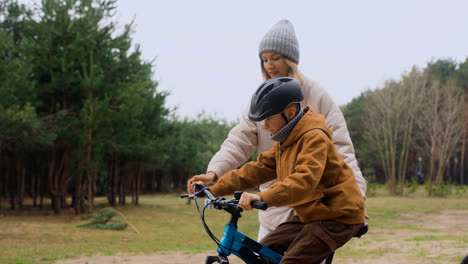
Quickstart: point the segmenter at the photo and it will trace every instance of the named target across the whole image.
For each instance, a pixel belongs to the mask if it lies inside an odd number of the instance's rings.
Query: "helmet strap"
[[[287,125],[289,122],[289,121],[284,113],[285,112],[281,112],[281,115],[284,119]]]

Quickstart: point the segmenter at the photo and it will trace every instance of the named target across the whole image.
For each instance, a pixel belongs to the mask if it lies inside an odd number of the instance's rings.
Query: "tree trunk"
[[[37,177],[37,173],[33,173],[31,176],[31,196],[33,200],[33,207],[36,207],[37,205],[37,186],[36,186],[38,181]]]
[[[14,170],[14,165],[12,161],[10,161],[7,166],[6,178],[7,180],[7,190],[10,201],[10,209],[15,211],[16,207],[15,196],[15,191],[17,188],[16,180],[17,178],[15,174],[16,174]]]
[[[54,145],[52,151],[51,156],[49,159],[49,166],[48,181],[49,191],[51,198],[52,210],[53,208],[55,212],[56,210],[56,208],[54,206],[54,200],[57,195],[57,192],[56,194],[57,189],[55,185],[54,174],[55,165],[57,157],[56,158],[57,153],[55,152],[57,152],[55,144]]]
[[[91,156],[92,152],[93,132],[93,121],[94,117],[93,100],[93,86],[89,85],[88,89],[89,111],[88,135],[87,151],[86,164],[86,179],[88,187],[87,188],[88,208],[88,212],[93,212],[93,196],[92,192],[93,190],[92,186],[94,177],[91,174]],[[87,77],[91,79],[94,78],[93,63],[93,52],[91,49],[90,56],[90,65],[89,69],[90,71]]]
[[[141,175],[142,167],[142,163],[141,159],[138,163],[138,170],[136,182],[136,196],[135,205],[139,205],[139,199],[141,184]]]
[[[462,142],[462,146],[460,162],[460,185],[464,185],[464,175],[465,153],[467,136],[468,116],[468,90],[465,90],[464,96],[465,102],[465,118],[463,131]]]
[[[42,183],[45,183],[46,178],[45,176],[46,174],[44,173],[40,173],[42,174],[38,176],[41,178],[38,178],[38,182],[39,200],[39,207],[42,211],[43,207],[43,202],[44,194],[47,192],[43,189],[48,185]]]
[[[119,183],[119,204],[121,205],[125,205],[126,191],[127,172],[126,171],[125,162],[121,160],[120,164]]]
[[[63,184],[63,178],[66,173],[65,172],[65,165],[67,161],[67,155],[65,151],[63,153],[59,153],[62,155],[59,167],[55,170],[55,174],[54,176],[55,180],[56,192],[56,204],[57,208],[53,210],[57,212],[55,213],[60,213],[62,209],[63,209],[65,205],[63,204],[65,193],[64,195]]]
[[[432,196],[433,192],[433,184],[435,165],[435,154],[436,156],[435,149],[435,143],[432,144],[429,168],[429,175],[427,175],[426,189],[427,189],[429,196]]]
[[[400,156],[399,169],[399,175],[400,193],[403,194],[405,182],[406,180],[406,174],[409,151],[409,147],[411,143],[413,126],[413,116],[411,112],[408,122],[407,127],[404,131],[404,135],[402,144],[402,148]]]
[[[92,184],[93,186],[93,178],[94,178],[91,174],[91,172],[88,172],[87,175],[87,180],[86,178],[87,186],[87,194],[88,204],[87,202],[88,208],[87,206],[88,213],[91,213],[93,210],[93,197],[92,193],[93,189]]]
[[[163,173],[160,169],[156,169],[154,172],[155,176],[156,192],[160,192],[162,191],[163,179]]]
[[[63,209],[67,208],[67,204],[66,200],[67,196],[67,189],[68,185],[71,180],[70,173],[70,162],[68,156],[68,152],[66,149],[63,154],[63,168],[61,171],[60,177],[59,192],[61,199],[60,198],[61,204],[61,209]]]
[[[88,201],[87,206],[88,204],[88,212],[92,212],[93,210],[93,205],[92,207],[93,202],[91,201],[92,197],[92,184],[93,178],[91,174],[91,163],[90,165],[92,146],[92,139],[93,133],[92,128],[89,128],[88,133],[88,144],[87,148],[86,169],[86,182],[88,186],[87,191],[88,191],[87,195]],[[92,105],[90,102],[90,111],[91,111],[90,115],[92,115]],[[92,118],[92,117],[93,116],[89,117]],[[91,96],[92,98],[92,93]]]
[[[106,177],[107,175],[106,188],[106,197],[109,204],[110,204],[111,197],[110,193],[111,187],[110,189],[111,184],[110,183],[112,178],[111,177],[111,171],[112,173],[111,167],[111,163],[108,159],[106,163],[107,167],[107,172]]]
[[[65,151],[61,156],[59,166],[56,166],[58,159],[58,155],[61,154],[59,148],[58,143],[54,143],[52,151],[52,157],[50,158],[49,167],[48,181],[49,191],[51,197],[52,203],[52,208],[56,214],[60,213],[62,207],[61,190],[61,184],[60,179],[62,175],[64,168],[66,160],[66,155]]]
[[[110,161],[109,168],[108,179],[109,177],[108,184],[108,191],[107,197],[108,195],[108,201],[110,206],[114,206],[116,203],[117,182],[116,170],[117,158],[115,153],[114,152],[112,160]]]
[[[113,162],[112,160],[108,160],[107,165],[107,182],[106,191],[106,195],[109,205],[113,206],[114,205],[112,202],[112,186],[113,172],[112,168],[113,166]]]
[[[118,188],[118,176],[117,172],[118,166],[118,162],[116,154],[114,153],[113,165],[112,180],[112,201],[113,201],[112,205],[113,205],[117,204]]]
[[[136,200],[136,176],[134,171],[132,170],[131,174],[130,175],[130,185],[132,196],[132,204],[135,204]]]
[[[18,161],[17,164],[17,183],[18,181],[17,190],[17,203],[19,208],[21,208],[23,207],[25,188],[25,180],[26,170],[24,167],[24,162],[22,161]]]
[[[3,162],[3,154],[1,150],[0,151],[0,214],[2,211],[2,198],[4,194],[4,179]]]
[[[76,216],[77,215],[81,214],[81,205],[80,205],[82,197],[81,193],[83,172],[80,171],[78,174],[75,186],[75,190],[74,197],[73,205]]]
[[[91,184],[92,189],[91,194],[92,198],[90,199],[91,205],[94,211],[94,200],[96,192],[96,184],[97,180],[100,176],[98,178],[98,173],[97,169],[94,169],[93,172],[93,177],[92,186]]]

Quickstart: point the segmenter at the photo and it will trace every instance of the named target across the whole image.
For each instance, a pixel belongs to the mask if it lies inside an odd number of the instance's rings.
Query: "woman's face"
[[[266,51],[261,54],[261,58],[264,69],[268,75],[272,78],[277,77],[281,77],[288,76],[288,75],[290,68],[283,59],[282,55],[280,53],[273,51]]]

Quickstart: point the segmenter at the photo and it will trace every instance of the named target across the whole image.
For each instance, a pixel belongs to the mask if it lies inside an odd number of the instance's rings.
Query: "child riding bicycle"
[[[280,77],[267,80],[257,90],[252,97],[248,118],[254,121],[264,121],[264,126],[271,134],[271,138],[277,142],[271,150],[260,154],[256,162],[250,162],[238,169],[225,174],[210,190],[214,196],[222,196],[234,193],[234,191],[246,190],[275,179],[279,180],[265,191],[256,194],[244,193],[239,201],[239,205],[246,210],[252,210],[250,203],[258,200],[266,202],[270,206],[282,206],[287,205],[293,208],[296,215],[293,219],[282,224],[261,240],[262,244],[284,255],[280,263],[319,263],[330,254],[350,240],[358,231],[364,222],[365,212],[365,203],[352,171],[343,160],[331,141],[332,133],[326,126],[324,118],[308,107],[301,109],[299,103],[304,98],[299,80],[287,77]],[[189,192],[193,193],[193,187],[189,185]]]

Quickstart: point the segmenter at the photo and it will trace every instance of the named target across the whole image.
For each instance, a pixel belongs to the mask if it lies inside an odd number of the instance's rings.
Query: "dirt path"
[[[60,261],[56,262],[56,264],[197,264],[204,263],[207,254],[214,254],[214,251],[193,255],[181,254],[181,253],[162,255],[140,255],[132,256],[126,255],[108,256],[86,257],[81,258],[77,259]],[[230,259],[230,263],[237,264],[243,263],[234,259],[234,258]]]
[[[355,263],[366,264],[388,264],[392,263],[419,264],[460,263],[463,256],[468,254],[468,244],[466,240],[468,233],[468,211],[443,211],[438,213],[410,213],[402,214],[402,219],[396,223],[404,225],[408,224],[422,226],[430,232],[423,232],[419,230],[404,229],[386,230],[371,229],[367,238],[353,240],[345,246],[352,250],[362,251],[364,256],[342,258],[338,253],[334,259],[334,263],[347,264]],[[212,251],[193,255],[189,255],[176,252],[163,255],[126,255],[106,256],[84,257],[76,259],[63,260],[55,262],[55,264],[177,264],[195,264],[204,263],[206,255],[216,253]],[[243,262],[232,256],[230,263],[238,264]],[[447,258],[453,258],[453,261],[447,262]]]

